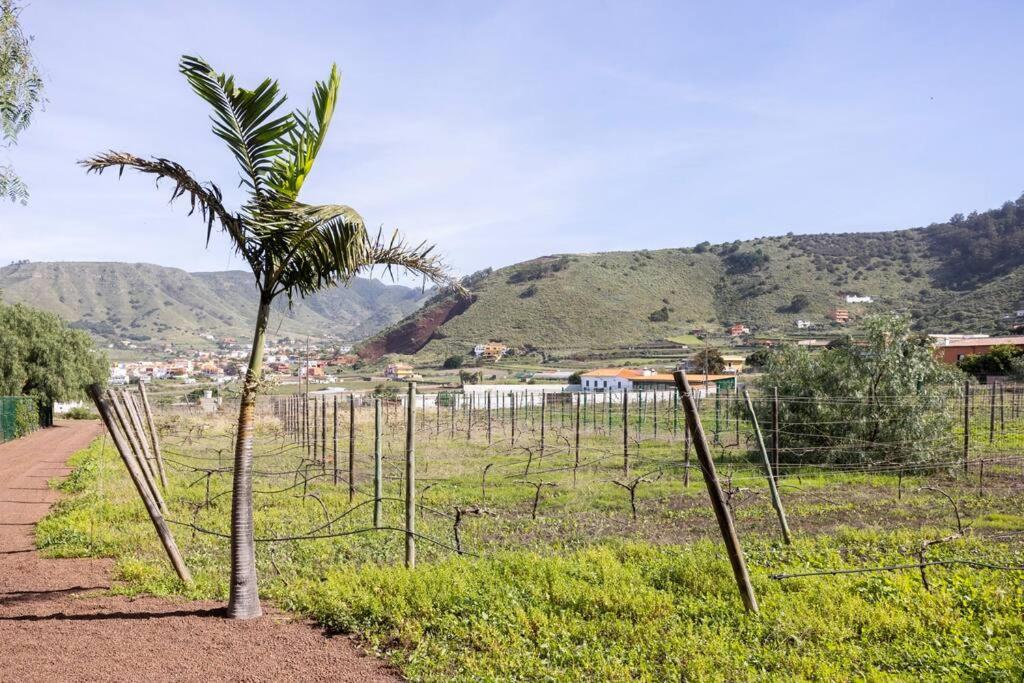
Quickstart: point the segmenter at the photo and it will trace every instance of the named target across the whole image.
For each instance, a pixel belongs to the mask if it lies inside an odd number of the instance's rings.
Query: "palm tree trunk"
[[[247,619],[259,617],[262,613],[259,597],[255,558],[255,548],[253,522],[252,468],[253,464],[253,432],[258,385],[261,377],[265,335],[270,311],[270,299],[261,297],[247,373],[242,392],[238,422],[235,449],[232,506],[231,549],[231,579],[228,617],[234,619]]]

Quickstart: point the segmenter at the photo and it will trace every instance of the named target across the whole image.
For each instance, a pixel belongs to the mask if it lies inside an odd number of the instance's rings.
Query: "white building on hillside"
[[[847,303],[872,303],[874,299],[870,296],[864,296],[853,294],[848,294],[844,297]]]

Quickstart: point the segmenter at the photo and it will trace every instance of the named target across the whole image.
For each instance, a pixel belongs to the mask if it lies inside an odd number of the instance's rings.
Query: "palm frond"
[[[237,86],[232,76],[215,72],[207,62],[198,57],[182,56],[179,67],[195,92],[213,108],[213,132],[227,143],[243,171],[242,183],[259,196],[268,190],[267,183],[277,157],[286,146],[296,121],[292,114],[272,118],[274,113],[285,103],[286,97],[280,94],[277,82],[268,78],[251,91]]]
[[[268,251],[275,254],[273,272],[277,274],[278,290],[304,295],[323,287],[350,280],[366,258],[367,242],[365,224],[360,214],[350,207],[342,205],[312,206],[297,204],[292,210],[276,212],[280,220],[262,222],[260,226],[260,240],[270,246]]]
[[[89,173],[102,174],[105,170],[117,167],[119,179],[127,168],[156,177],[156,182],[166,178],[174,183],[170,202],[187,195],[190,205],[189,216],[198,209],[207,227],[207,243],[210,238],[214,222],[218,222],[224,231],[231,237],[236,249],[252,264],[253,260],[253,246],[250,241],[248,232],[242,219],[225,208],[219,188],[211,182],[203,183],[197,180],[181,164],[162,158],[143,159],[129,153],[111,151],[78,162]]]
[[[296,198],[311,170],[314,162],[321,148],[334,113],[340,86],[340,76],[336,64],[332,68],[326,81],[317,81],[314,85],[312,114],[298,111],[293,114],[295,125],[289,136],[288,144],[276,162],[274,168],[274,187],[281,194],[292,199]]]
[[[424,242],[414,246],[408,244],[398,231],[393,231],[390,238],[384,238],[383,229],[379,229],[376,238],[368,242],[365,261],[358,270],[370,270],[381,265],[390,277],[394,278],[397,271],[403,273],[423,276],[440,287],[460,296],[468,296],[468,291],[450,272],[448,267],[440,256],[433,251],[435,247]]]

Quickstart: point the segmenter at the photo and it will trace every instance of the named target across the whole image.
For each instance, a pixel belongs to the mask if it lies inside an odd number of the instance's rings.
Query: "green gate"
[[[38,404],[35,398],[29,397],[0,397],[0,442],[7,441],[18,437],[35,430],[39,427],[39,421],[40,417]]]

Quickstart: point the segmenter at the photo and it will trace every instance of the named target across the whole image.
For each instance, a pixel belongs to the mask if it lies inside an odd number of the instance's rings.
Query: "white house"
[[[874,299],[870,296],[864,296],[853,294],[847,294],[845,298],[847,303],[872,303]]]
[[[796,327],[799,329],[810,329],[814,327],[814,322],[807,320],[796,320]]]

